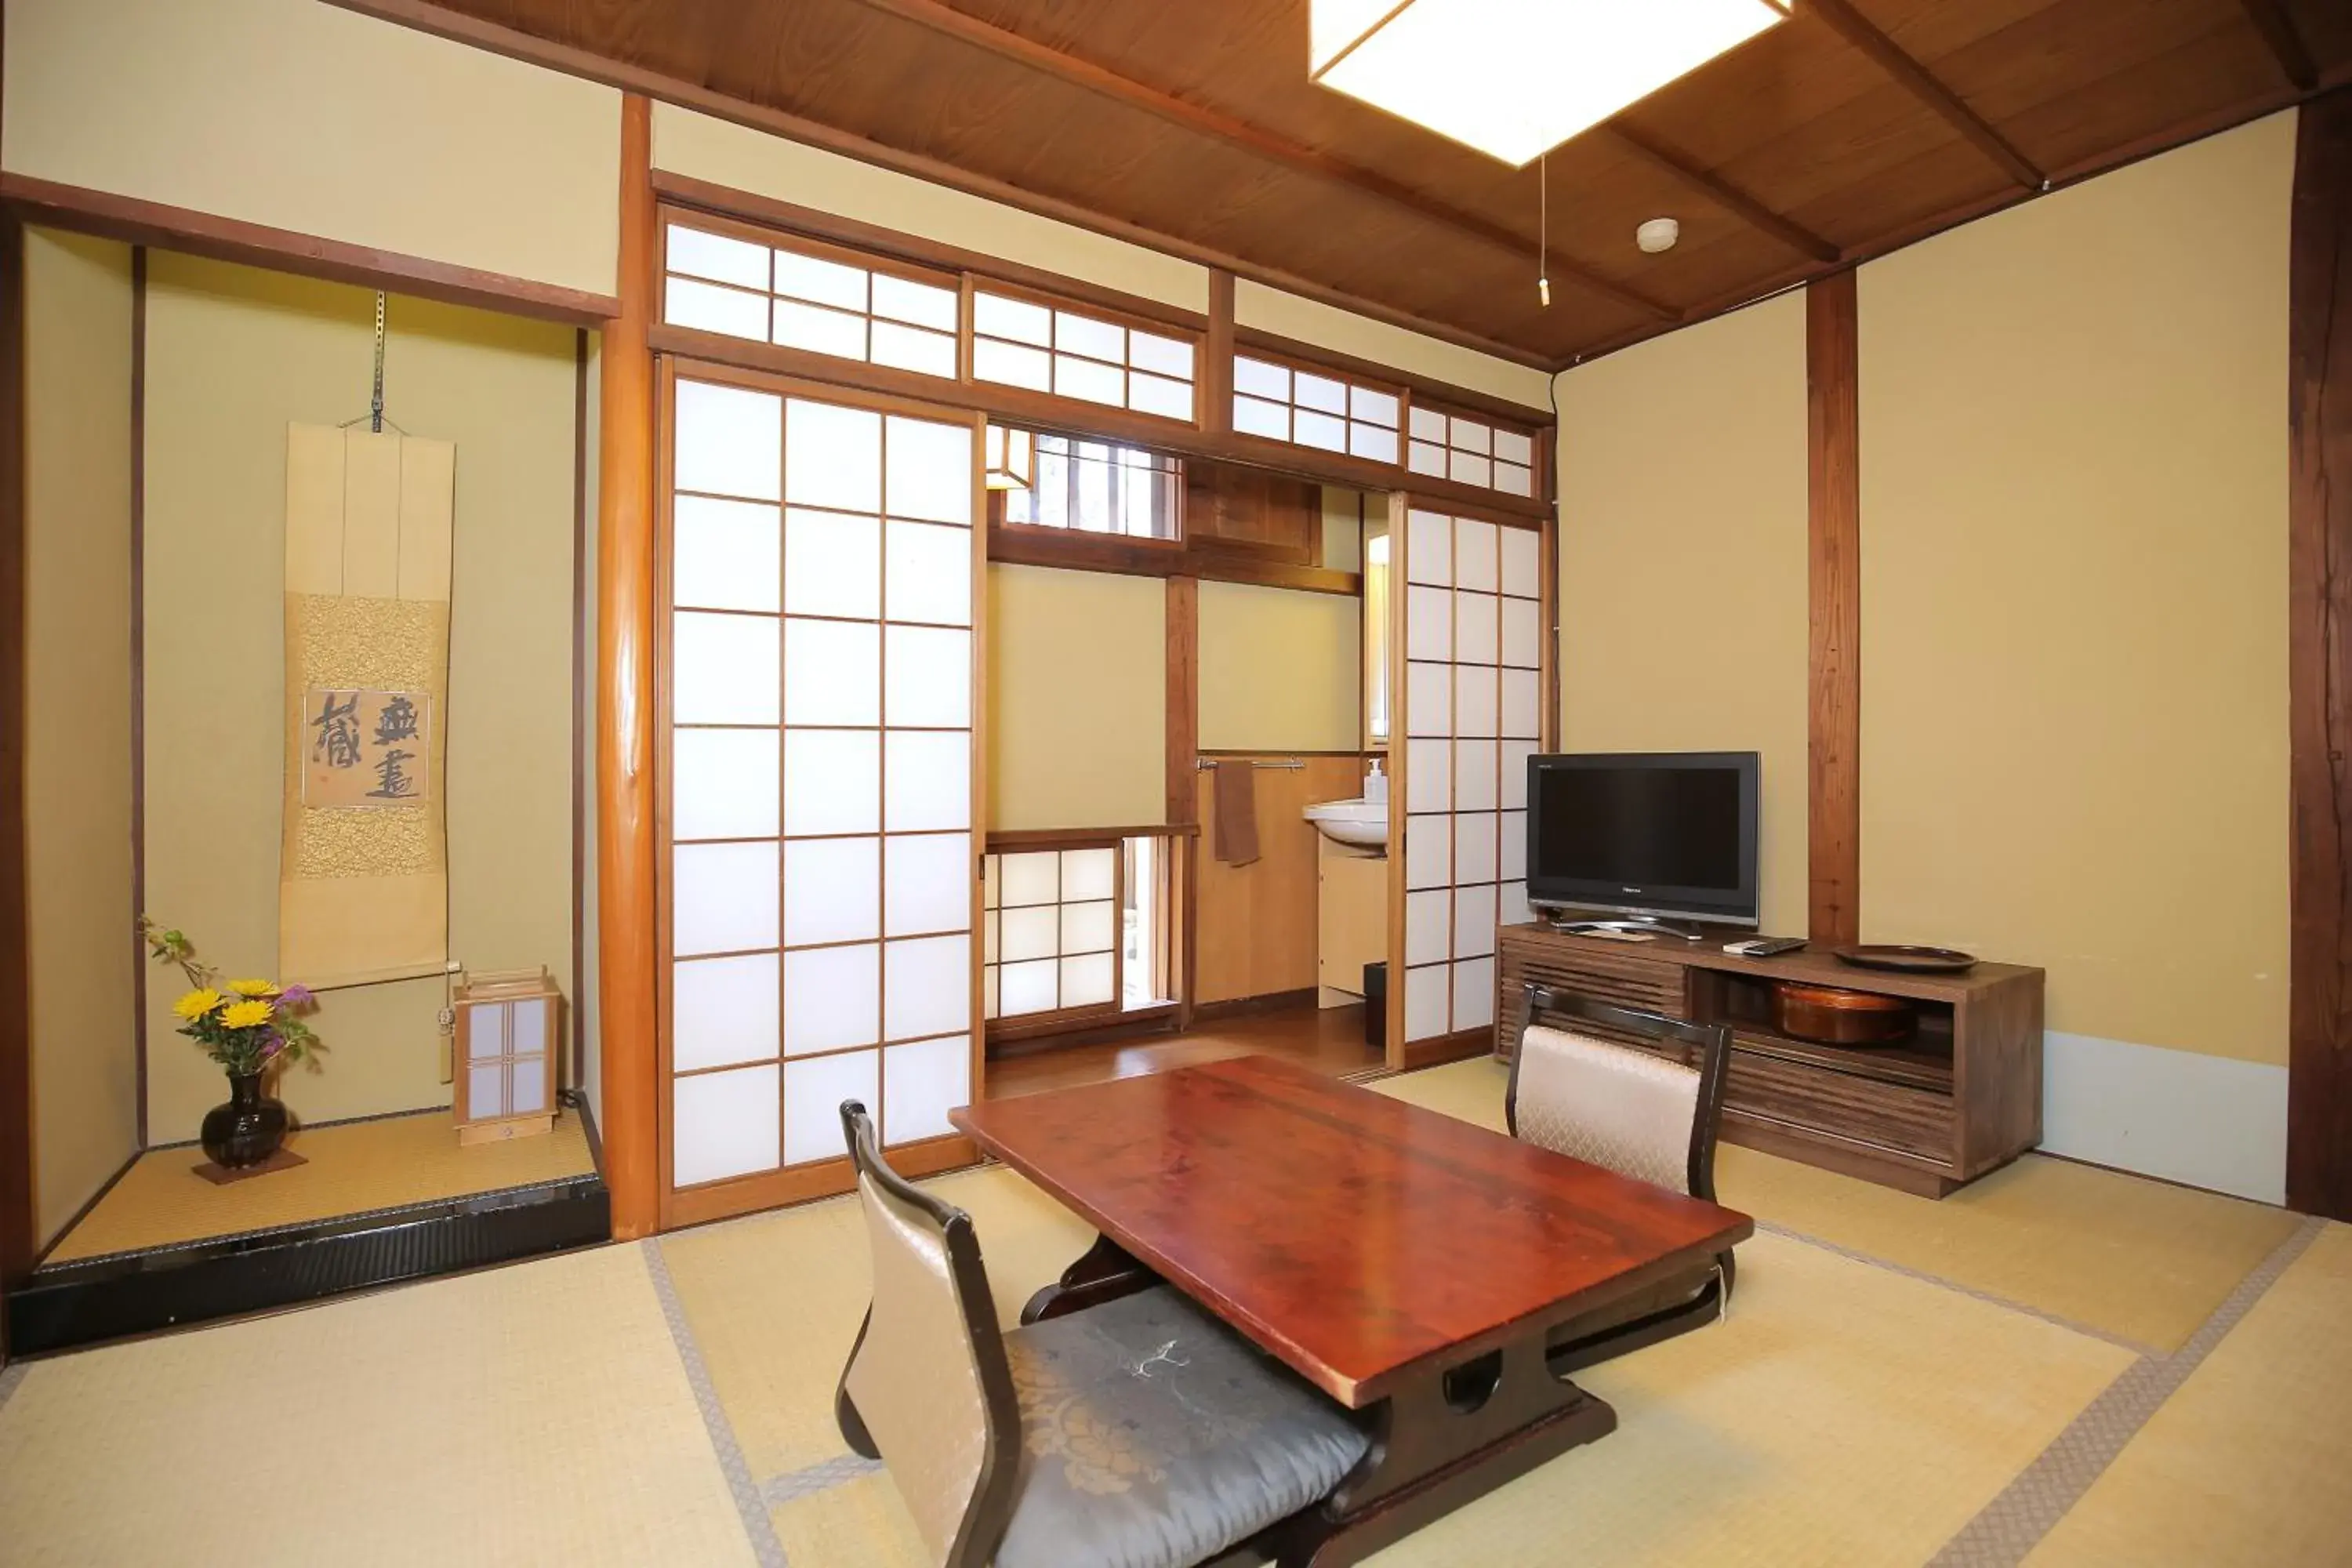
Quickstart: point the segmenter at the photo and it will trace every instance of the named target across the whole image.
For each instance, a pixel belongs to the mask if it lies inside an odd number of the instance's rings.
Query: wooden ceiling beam
[[[1710,172],[1689,162],[1631,127],[1612,122],[1601,129],[1643,162],[1680,182],[1729,213],[1802,255],[1823,263],[1836,261],[1841,252],[1835,244],[1797,224]]]
[[[2320,74],[2316,64],[2287,12],[2278,0],[2240,0],[2246,16],[2261,34],[2284,76],[2296,88],[2308,93],[2317,86]]]
[[[1845,0],[1806,0],[1801,11],[1819,17],[1850,45],[1871,58],[1895,80],[2002,167],[2011,178],[2028,190],[2045,190],[2050,183],[2044,174],[1986,121]]]
[[[1537,260],[1538,242],[1500,224],[1447,204],[1372,169],[1319,151],[1219,110],[1195,103],[933,0],[858,0],[870,8],[929,29],[1201,134],[1207,135],[1325,182],[1344,185],[1533,262]],[[1658,321],[1679,320],[1677,309],[1553,251],[1549,258],[1555,270],[1591,293]]]

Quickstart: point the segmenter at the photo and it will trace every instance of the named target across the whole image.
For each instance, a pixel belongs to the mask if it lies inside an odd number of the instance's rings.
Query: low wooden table
[[[1027,1306],[1024,1322],[1076,1310],[1166,1280],[1362,1418],[1374,1445],[1321,1510],[1293,1521],[1282,1561],[1326,1567],[1352,1563],[1572,1447],[1613,1431],[1615,1412],[1546,1366],[1546,1333],[1557,1324],[1703,1263],[1753,1233],[1749,1218],[1263,1056],[974,1105],[951,1119],[983,1148],[1097,1226],[1097,1244]]]

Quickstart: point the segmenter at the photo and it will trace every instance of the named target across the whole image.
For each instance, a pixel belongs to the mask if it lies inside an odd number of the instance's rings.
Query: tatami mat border
[[[761,1486],[755,1485],[735,1431],[720,1402],[657,1238],[638,1243],[671,1336],[756,1561],[764,1568],[788,1568],[785,1552],[776,1534]]]

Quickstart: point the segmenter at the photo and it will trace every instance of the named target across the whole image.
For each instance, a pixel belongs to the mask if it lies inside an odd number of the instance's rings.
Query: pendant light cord
[[[1548,153],[1538,157],[1539,197],[1538,295],[1541,307],[1548,309],[1550,303],[1550,293],[1548,276]]]

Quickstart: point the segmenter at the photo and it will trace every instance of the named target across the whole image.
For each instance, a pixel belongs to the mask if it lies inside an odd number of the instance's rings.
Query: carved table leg
[[[1089,1250],[1065,1270],[1057,1282],[1039,1289],[1024,1307],[1019,1319],[1025,1325],[1067,1314],[1148,1289],[1159,1283],[1158,1277],[1108,1238],[1098,1237]]]

